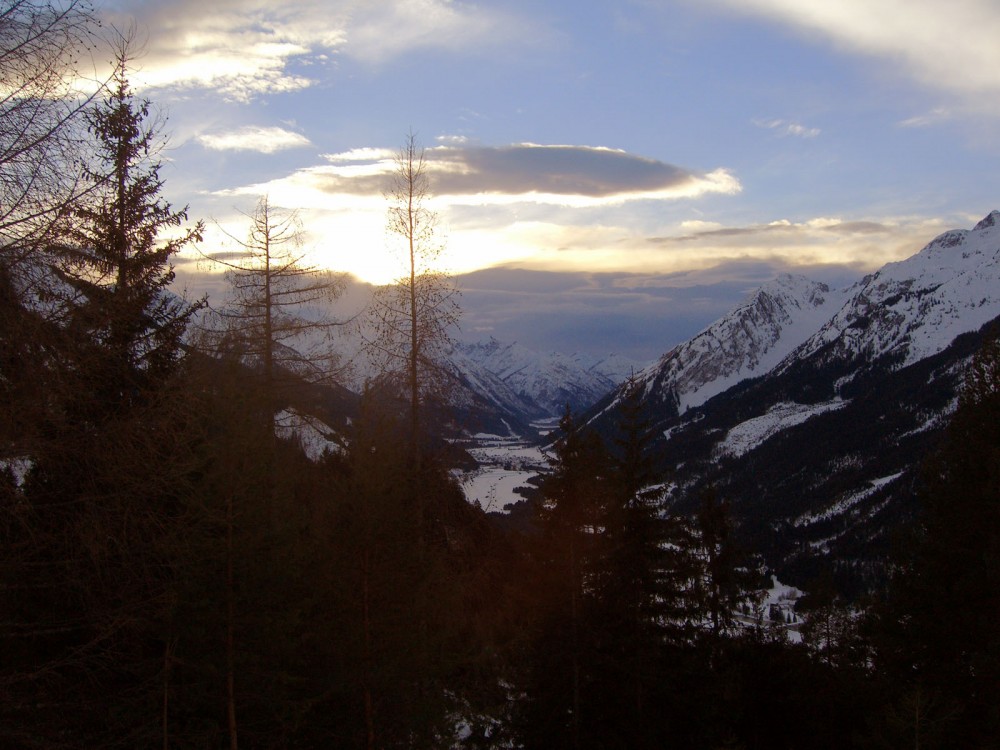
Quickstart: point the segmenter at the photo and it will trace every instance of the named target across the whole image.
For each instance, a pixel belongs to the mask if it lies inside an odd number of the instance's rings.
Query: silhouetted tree
[[[941,449],[924,466],[925,487],[921,493],[921,515],[911,553],[903,560],[879,619],[878,662],[894,686],[901,686],[890,715],[898,734],[923,748],[938,746],[987,747],[1000,735],[1000,631],[996,626],[1000,613],[1000,484],[1000,346],[995,335],[989,338],[974,358]]]
[[[260,198],[252,215],[247,239],[232,238],[240,248],[241,258],[209,257],[213,263],[224,267],[231,291],[227,306],[215,311],[222,323],[221,330],[213,332],[211,346],[218,351],[242,357],[248,365],[261,367],[267,408],[280,409],[279,394],[304,383],[334,383],[343,368],[331,341],[334,330],[343,323],[332,318],[327,305],[341,294],[344,283],[342,276],[307,265],[301,249],[302,237],[297,214],[278,211],[265,196]]]
[[[5,507],[4,544],[17,552],[4,572],[5,611],[11,613],[4,639],[17,648],[3,648],[3,683],[12,689],[0,724],[22,729],[21,746],[62,744],[72,726],[80,744],[109,747],[127,743],[147,744],[160,733],[157,675],[164,666],[164,634],[160,627],[174,586],[170,551],[185,525],[179,510],[195,466],[186,400],[176,378],[182,333],[193,309],[166,291],[173,278],[168,259],[198,233],[197,227],[175,240],[159,240],[159,232],[176,228],[184,219],[158,196],[162,185],[154,159],[155,129],[147,125],[148,103],[135,101],[128,84],[129,40],[123,35],[116,49],[116,70],[104,98],[88,115],[96,158],[85,173],[93,189],[75,208],[69,244],[61,248],[58,271],[71,294],[49,307],[65,315],[48,315],[53,386],[31,455],[33,465],[13,505]],[[14,579],[25,584],[8,589]]]
[[[170,261],[182,248],[200,239],[203,224],[175,233],[187,219],[186,208],[176,212],[161,196],[163,185],[158,154],[164,144],[148,101],[135,98],[128,77],[133,41],[124,33],[118,41],[114,72],[103,101],[88,114],[88,124],[94,140],[95,162],[84,169],[94,190],[74,210],[73,223],[58,261],[58,273],[74,293],[66,302],[65,323],[70,339],[80,344],[82,350],[73,365],[82,378],[78,386],[94,395],[90,400],[96,412],[107,413],[131,407],[144,391],[170,374],[181,352],[181,338],[198,305],[190,305],[167,291],[175,276]]]
[[[84,115],[98,89],[95,82],[92,95],[80,94],[82,58],[89,53],[99,27],[91,5],[83,0],[18,0],[4,4],[0,16],[0,203],[0,452],[31,453],[37,446],[40,425],[50,416],[53,391],[62,387],[58,329],[50,318],[53,277],[47,267],[55,256],[53,248],[64,231],[75,201],[93,187],[76,166],[88,147],[83,133]]]
[[[602,717],[593,724],[606,734],[631,747],[645,747],[651,734],[650,699],[655,693],[661,659],[679,601],[686,593],[674,585],[675,567],[681,558],[671,549],[673,521],[665,516],[663,479],[654,469],[653,434],[645,414],[640,386],[633,377],[624,384],[618,419],[617,452],[611,462],[607,498],[597,525],[599,560],[596,564],[593,619],[598,652],[594,707]]]
[[[42,280],[37,275],[46,246],[55,239],[73,204],[90,187],[74,166],[86,149],[78,127],[98,88],[90,96],[80,93],[82,58],[88,56],[96,41],[99,26],[91,3],[84,0],[13,0],[4,4],[0,17],[0,77],[4,82],[0,98],[0,266],[7,266],[28,289]]]
[[[436,266],[442,248],[436,237],[437,217],[428,206],[431,195],[430,177],[424,151],[411,132],[396,156],[395,170],[388,193],[390,203],[388,225],[390,233],[400,241],[404,272],[394,283],[378,288],[374,295],[369,317],[371,333],[366,342],[368,352],[381,368],[383,379],[400,383],[408,408],[411,459],[415,473],[419,471],[424,427],[423,417],[428,400],[442,395],[443,377],[441,357],[451,349],[451,330],[459,318],[458,293],[450,276]]]
[[[540,532],[535,544],[540,590],[540,620],[532,654],[533,660],[524,721],[524,732],[531,746],[581,748],[588,742],[584,706],[594,639],[592,616],[595,586],[600,576],[599,535],[606,506],[610,469],[608,453],[597,434],[577,424],[568,407],[560,422],[560,433],[552,448],[551,471],[542,485],[542,505],[539,511]]]

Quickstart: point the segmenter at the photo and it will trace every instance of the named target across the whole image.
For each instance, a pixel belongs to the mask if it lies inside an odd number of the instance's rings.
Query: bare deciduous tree
[[[90,96],[78,94],[81,61],[92,44],[98,25],[87,0],[12,0],[0,6],[0,414],[0,441],[13,443],[13,450],[26,450],[35,426],[40,422],[47,402],[46,392],[52,385],[53,331],[46,304],[53,281],[47,265],[54,255],[47,250],[63,230],[75,199],[90,188],[76,164],[84,139],[84,114],[97,92],[96,84]]]
[[[333,332],[344,323],[332,317],[328,303],[338,298],[344,287],[344,276],[305,264],[298,213],[276,210],[266,196],[259,199],[253,214],[246,214],[251,224],[246,240],[229,236],[239,247],[238,258],[231,259],[218,255],[208,258],[225,269],[231,292],[226,306],[215,311],[222,324],[211,338],[216,352],[236,355],[261,368],[267,405],[273,412],[282,389],[290,381],[317,383],[335,382],[342,373],[342,363],[332,343]]]
[[[80,94],[82,60],[94,46],[97,26],[90,3],[85,0],[13,0],[0,9],[0,250],[0,258],[8,265],[39,251],[51,238],[75,198],[90,187],[74,167],[85,144],[81,115],[87,110],[99,88],[95,85],[91,95]]]
[[[395,282],[376,289],[369,315],[371,326],[365,349],[381,367],[384,378],[401,386],[409,407],[411,458],[415,469],[419,469],[423,408],[427,400],[440,393],[445,379],[441,361],[452,345],[451,330],[458,322],[460,311],[457,301],[458,292],[450,275],[436,267],[442,248],[437,239],[437,215],[427,206],[430,196],[430,179],[424,150],[420,147],[414,134],[410,132],[397,154],[395,169],[387,196],[390,203],[388,214],[388,230],[399,240],[404,269]]]

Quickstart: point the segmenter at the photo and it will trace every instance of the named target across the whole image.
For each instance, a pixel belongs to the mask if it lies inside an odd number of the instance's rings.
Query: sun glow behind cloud
[[[634,212],[647,213],[665,204],[712,195],[735,195],[742,189],[738,179],[723,167],[704,174],[610,148],[560,145],[518,144],[502,148],[462,145],[441,145],[424,151],[433,196],[426,205],[440,216],[443,266],[456,273],[514,262],[540,266],[589,264],[596,268],[636,264],[626,257],[642,237],[622,228],[632,223]],[[300,211],[322,264],[345,270],[373,283],[384,283],[401,274],[400,258],[386,229],[386,190],[395,167],[395,152],[387,149],[364,148],[326,155],[324,163],[294,171],[282,177],[216,193],[219,197],[268,196],[273,205]]]
[[[867,269],[914,251],[934,229],[921,220],[894,215],[905,208],[873,209],[868,232],[859,221],[809,218],[811,214],[838,208],[787,209],[788,219],[756,224],[787,213],[779,204],[762,208],[766,196],[746,196],[758,205],[729,219],[726,199],[763,182],[740,162],[740,172],[725,166],[694,169],[608,147],[529,142],[483,147],[456,126],[460,134],[442,136],[426,151],[435,195],[431,207],[440,214],[446,265],[455,272],[511,263],[537,268],[624,269],[673,273],[708,268],[741,259],[769,258],[788,266],[841,262]],[[495,6],[450,0],[298,0],[278,6],[265,0],[165,0],[156,4],[132,1],[133,11],[152,33],[137,82],[168,89],[181,100],[195,88],[220,95],[234,110],[293,101],[323,95],[341,73],[392,71],[394,62],[444,56],[450,65],[482,62],[499,50],[501,59],[549,34],[542,22]],[[268,194],[275,205],[299,210],[320,263],[375,281],[388,281],[401,269],[385,230],[385,179],[393,167],[393,150],[373,147],[351,148],[292,114],[308,136],[277,125],[218,130],[218,122],[242,122],[235,116],[189,128],[196,148],[210,149],[217,164],[232,164],[246,152],[272,154],[293,150],[296,166],[309,158],[307,147],[343,148],[307,166],[281,167],[276,157],[243,170],[245,183],[216,181],[209,190],[228,205]],[[764,18],[862,58],[878,59],[931,87],[985,102],[1000,101],[1000,52],[993,41],[1000,29],[997,10],[988,0],[957,0],[947,14],[932,0],[846,0],[839,4],[816,0],[705,0],[705,4]],[[812,108],[789,107],[790,119],[735,118],[773,133],[773,149],[805,139],[812,153],[828,158],[828,143],[844,142],[835,117]],[[925,107],[925,116],[895,117],[900,132],[943,122],[961,109]],[[704,208],[713,221],[698,229],[687,223]],[[518,127],[516,138],[538,132]],[[768,165],[783,165],[777,156]]]
[[[427,205],[440,216],[441,267],[456,274],[500,265],[539,270],[680,274],[705,271],[728,264],[761,261],[789,269],[830,265],[853,267],[860,273],[910,254],[942,227],[908,218],[859,221],[827,217],[744,226],[726,226],[718,222],[664,219],[668,205],[695,201],[708,194],[730,195],[739,192],[739,181],[723,169],[701,175],[613,150],[604,150],[618,169],[605,172],[608,163],[590,161],[594,148],[561,146],[558,160],[550,160],[544,147],[523,145],[479,154],[464,148],[427,150],[432,183],[449,186],[446,192],[434,196]],[[324,164],[292,172],[285,177],[224,192],[220,196],[247,200],[266,193],[273,205],[300,211],[313,264],[348,272],[370,283],[387,283],[403,274],[404,266],[398,239],[387,233],[385,189],[394,164],[391,150],[367,148],[328,155]],[[514,164],[480,171],[481,162],[510,157]],[[521,158],[539,156],[538,171],[526,169]],[[541,185],[561,185],[562,193],[542,192]],[[573,154],[584,157],[579,162],[565,161]],[[626,178],[635,169],[636,181]]]
[[[729,264],[759,261],[790,269],[831,265],[854,267],[860,273],[910,254],[942,227],[907,217],[858,221],[826,216],[731,227],[718,222],[667,219],[669,205],[693,205],[708,195],[730,196],[741,192],[740,180],[723,168],[701,173],[613,149],[581,146],[520,144],[504,147],[483,147],[457,141],[425,150],[433,195],[427,206],[440,216],[441,267],[457,274],[499,265],[538,270],[678,274],[702,272]],[[398,239],[387,233],[385,192],[396,163],[394,150],[368,147],[326,155],[323,163],[291,172],[287,176],[219,193],[232,199],[267,194],[273,205],[300,211],[314,264],[348,272],[371,283],[388,283],[404,270]]]

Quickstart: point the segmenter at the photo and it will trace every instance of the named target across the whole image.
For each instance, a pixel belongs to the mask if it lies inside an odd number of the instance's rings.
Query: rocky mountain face
[[[573,412],[581,412],[589,408],[641,367],[638,363],[617,355],[597,359],[583,354],[538,353],[517,343],[503,343],[492,337],[482,342],[456,344],[451,363],[457,377],[475,392],[522,419],[532,419],[560,415],[568,405]]]
[[[637,383],[658,436],[657,452],[674,486],[672,497],[677,511],[692,511],[702,488],[712,485],[729,500],[747,546],[763,553],[784,579],[804,586],[820,568],[832,566],[843,583],[859,590],[878,578],[892,532],[914,514],[920,462],[937,443],[955,403],[964,370],[990,324],[1000,317],[1000,212],[993,212],[971,230],[945,232],[912,257],[886,266],[844,290],[834,290],[799,277],[782,277],[760,289],[731,313],[638,374]],[[600,402],[588,415],[593,425],[606,434],[613,433],[615,406],[622,394],[620,387]]]
[[[474,343],[456,343],[443,366],[447,376],[447,402],[433,418],[442,434],[451,437],[481,433],[530,437],[533,433],[532,422],[561,415],[568,406],[575,413],[583,413],[631,374],[642,368],[640,364],[618,355],[598,359],[581,354],[539,353],[516,343],[504,343],[492,338]]]
[[[832,290],[826,285],[800,276],[782,275],[754,292],[730,313],[688,341],[674,348],[638,375],[639,384],[659,407],[668,411],[682,412],[696,406],[747,378],[766,374],[807,338],[844,303],[847,291]]]

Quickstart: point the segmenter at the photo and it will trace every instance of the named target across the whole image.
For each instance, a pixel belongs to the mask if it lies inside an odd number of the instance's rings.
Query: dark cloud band
[[[681,188],[695,179],[693,174],[677,166],[616,150],[579,146],[512,145],[507,147],[458,149],[451,147],[436,148],[428,152],[429,163],[447,167],[435,174],[437,190],[442,193],[456,195],[486,192],[506,194],[541,193],[560,195],[576,195],[597,198],[639,192],[652,192]]]
[[[702,176],[671,164],[611,149],[582,146],[563,146],[519,144],[503,147],[471,147],[441,146],[428,149],[425,154],[435,194],[455,196],[487,194],[516,196],[529,194],[573,196],[595,199],[675,191],[680,192],[701,180]],[[378,193],[385,189],[386,174],[351,174],[348,170],[335,169],[329,171],[319,170],[313,175],[318,187],[328,192],[366,195]]]

